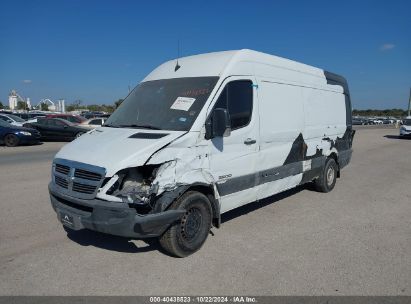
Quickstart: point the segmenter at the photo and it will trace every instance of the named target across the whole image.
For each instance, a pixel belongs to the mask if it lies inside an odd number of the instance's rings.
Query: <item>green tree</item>
[[[23,101],[18,101],[17,104],[17,110],[26,110],[27,106],[27,104]]]
[[[124,99],[119,99],[116,101],[115,102],[114,104],[116,109],[117,108],[120,106]]]
[[[87,110],[87,106],[86,105],[82,105],[83,101],[79,99],[77,101],[76,99],[73,103],[66,105],[66,111],[69,112],[75,111],[78,110]]]
[[[89,111],[103,111],[102,108],[104,107],[101,105],[88,105],[87,108]]]
[[[49,109],[47,104],[45,103],[41,103],[41,108],[40,106],[41,111],[48,111]]]
[[[4,109],[4,106],[2,102],[0,100],[0,109]]]
[[[75,110],[75,106],[73,104],[70,104],[66,105],[65,109],[67,112],[71,112]]]
[[[115,110],[116,109],[115,106],[111,105],[105,105],[106,109],[105,112],[109,113],[113,113]]]
[[[380,110],[374,109],[360,110],[354,109],[351,113],[355,116],[377,116],[388,117],[386,116],[395,117],[399,117],[406,116],[406,111],[402,109],[388,109]]]

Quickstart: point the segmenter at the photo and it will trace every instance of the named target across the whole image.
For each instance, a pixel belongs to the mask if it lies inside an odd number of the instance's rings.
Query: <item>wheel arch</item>
[[[337,176],[339,179],[340,175],[340,168],[338,156],[336,151],[332,151],[328,156],[328,158],[333,158],[335,161],[337,165]]]
[[[5,139],[8,135],[12,135],[16,137],[18,140],[18,144],[17,144],[18,146],[21,140],[20,136],[19,136],[12,132],[9,132],[5,134],[4,135],[0,140],[0,142],[4,143],[4,144],[6,143]]]
[[[154,212],[161,212],[168,209],[174,201],[175,201],[187,192],[190,191],[195,191],[203,194],[209,199],[212,210],[212,223],[216,228],[220,228],[221,222],[220,205],[215,192],[213,186],[208,184],[202,183],[194,183],[189,185],[181,185],[174,189],[170,191],[166,191],[159,196],[155,201]]]

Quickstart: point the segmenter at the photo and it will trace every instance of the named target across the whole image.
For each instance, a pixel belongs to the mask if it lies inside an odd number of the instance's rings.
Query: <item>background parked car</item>
[[[95,111],[84,111],[79,114],[83,117],[86,117],[84,118],[89,119],[101,117],[108,118],[111,114],[103,112]]]
[[[369,120],[365,117],[357,116],[353,116],[352,119],[353,125],[365,125],[369,124],[368,121]]]
[[[66,120],[75,124],[79,124],[87,120],[83,117],[78,115],[66,114],[49,114],[45,116],[48,118],[58,118]]]
[[[25,113],[14,113],[13,115],[17,116],[27,121],[31,121],[35,122],[38,117],[44,117],[47,115],[43,113],[33,113],[27,112],[29,113],[23,112]]]
[[[410,137],[411,139],[411,116],[409,116],[402,120],[402,126],[400,128],[400,137]]]
[[[34,144],[38,143],[41,137],[40,133],[34,129],[17,126],[11,124],[0,119],[0,143],[4,143],[6,146],[13,147],[22,144]]]
[[[22,126],[22,125],[27,122],[23,119],[15,115],[11,114],[0,114],[0,120],[7,122],[10,124],[17,126]]]
[[[42,139],[53,140],[72,140],[75,138],[80,136],[85,133],[89,131],[90,129],[85,128],[72,123],[66,120],[58,118],[39,118],[36,123],[29,123],[25,126],[29,126],[39,131]]]
[[[85,127],[91,129],[93,129],[102,126],[106,120],[106,118],[94,118],[92,119],[86,120],[86,121],[80,124],[80,126]]]

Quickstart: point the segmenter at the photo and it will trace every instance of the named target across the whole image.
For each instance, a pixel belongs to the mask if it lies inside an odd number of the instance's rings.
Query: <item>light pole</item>
[[[408,116],[411,116],[410,111],[411,113],[411,87],[410,89],[409,101],[408,108]]]

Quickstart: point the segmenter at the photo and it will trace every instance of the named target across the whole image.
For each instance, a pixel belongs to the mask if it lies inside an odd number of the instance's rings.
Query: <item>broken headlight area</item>
[[[153,207],[151,204],[158,190],[158,185],[153,183],[159,166],[147,165],[142,167],[128,168],[120,171],[116,174],[118,178],[108,190],[106,194],[120,198],[123,202],[128,204],[133,207],[137,208],[141,211],[145,213],[149,212]]]

